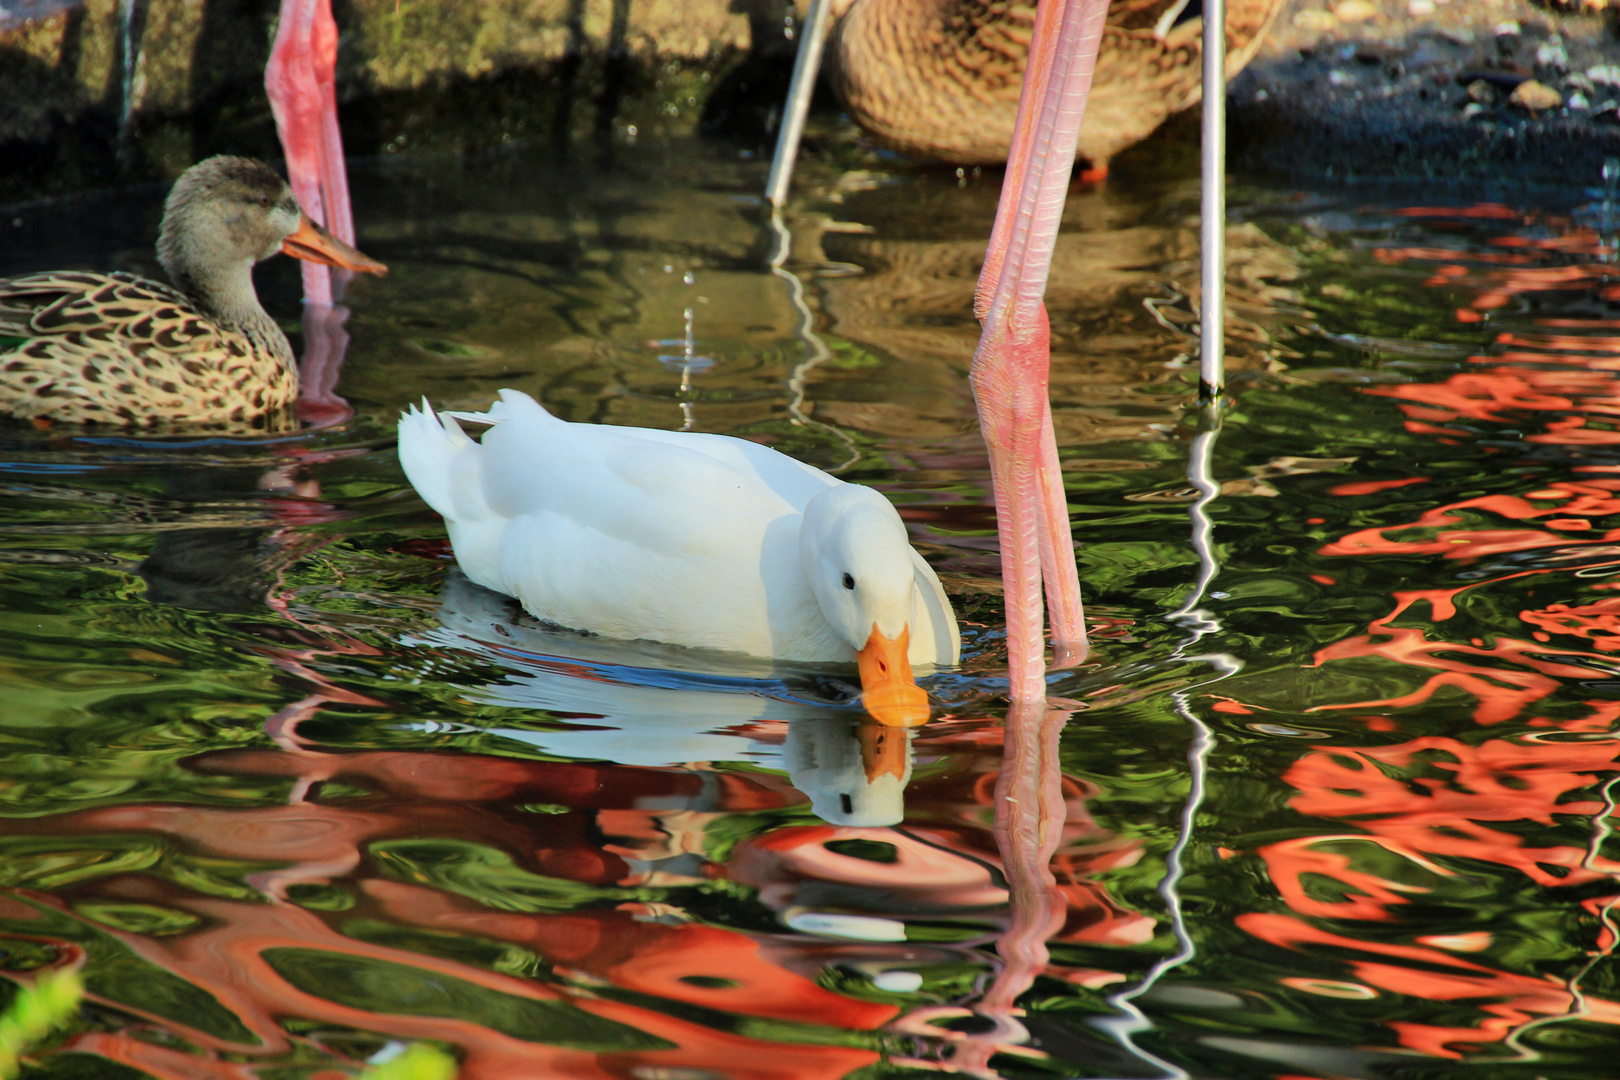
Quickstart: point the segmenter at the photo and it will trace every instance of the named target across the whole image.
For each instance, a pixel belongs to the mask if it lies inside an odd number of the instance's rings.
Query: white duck
[[[469,579],[516,598],[537,618],[610,637],[734,651],[781,660],[859,663],[865,707],[881,722],[909,727],[928,719],[927,695],[914,683],[910,665],[955,665],[961,646],[954,614],[935,573],[913,549],[894,506],[873,489],[852,485],[759,444],[720,435],[571,423],[555,418],[528,395],[508,388],[487,413],[439,413],[413,407],[399,421],[399,453],[406,475],[425,501],[445,518],[457,560]],[[457,419],[493,425],[479,443],[466,436]]]

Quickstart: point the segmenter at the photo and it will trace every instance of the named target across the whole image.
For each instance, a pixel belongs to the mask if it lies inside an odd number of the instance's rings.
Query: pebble
[[[1408,12],[1411,16],[1420,17],[1432,15],[1436,9],[1434,0],[1409,0],[1408,7]]]
[[[1571,95],[1566,104],[1569,109],[1576,110],[1585,110],[1590,108],[1590,102],[1585,95],[1577,91]]]
[[[1486,105],[1495,103],[1498,99],[1497,92],[1491,84],[1482,79],[1477,79],[1468,84],[1466,91],[1468,97],[1471,101]]]
[[[1558,36],[1553,38],[1537,47],[1535,61],[1538,66],[1548,68],[1560,72],[1567,71],[1569,64],[1569,56],[1563,41]]]
[[[1620,87],[1620,65],[1597,65],[1586,70],[1586,76],[1595,84],[1601,83],[1612,86]]]
[[[1316,8],[1307,8],[1296,12],[1293,18],[1293,25],[1302,30],[1313,32],[1324,32],[1333,30],[1339,25],[1338,20],[1332,12]]]
[[[1563,85],[1572,92],[1584,95],[1589,97],[1595,93],[1595,87],[1591,79],[1580,73],[1573,73],[1564,78]]]
[[[1561,107],[1563,103],[1562,95],[1556,90],[1532,78],[1522,83],[1515,89],[1510,97],[1510,101],[1531,112]]]
[[[1380,13],[1377,7],[1368,0],[1343,0],[1333,8],[1333,15],[1341,22],[1358,22],[1378,17]]]
[[[923,985],[923,979],[920,973],[901,970],[886,970],[873,977],[873,985],[880,990],[897,993],[914,993]]]
[[[1477,102],[1470,102],[1464,109],[1462,115],[1464,119],[1472,119],[1488,112],[1488,109],[1483,105]]]

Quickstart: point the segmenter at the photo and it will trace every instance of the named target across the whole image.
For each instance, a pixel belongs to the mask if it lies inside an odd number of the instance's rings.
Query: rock
[[[1341,22],[1347,23],[1363,21],[1379,17],[1380,13],[1376,5],[1368,0],[1342,0],[1333,9],[1334,16]]]
[[[1577,72],[1567,75],[1563,80],[1563,85],[1569,90],[1574,93],[1585,95],[1589,97],[1595,93],[1594,83],[1585,75]]]
[[[1586,110],[1590,108],[1590,100],[1584,95],[1578,91],[1570,96],[1566,103],[1567,107],[1573,110]]]
[[[1472,119],[1485,114],[1489,111],[1486,106],[1476,102],[1470,102],[1463,110],[1462,116],[1465,120]]]
[[[1563,103],[1563,97],[1558,91],[1536,80],[1532,79],[1522,83],[1515,89],[1510,97],[1512,103],[1532,112],[1561,107]]]
[[[1598,65],[1588,68],[1585,73],[1587,78],[1594,84],[1604,84],[1609,86],[1620,87],[1620,65]]]
[[[1489,83],[1482,79],[1476,79],[1467,85],[1466,92],[1469,99],[1473,102],[1483,105],[1495,104],[1499,96],[1495,88]]]
[[[1536,66],[1561,74],[1569,69],[1569,55],[1561,38],[1555,37],[1537,47],[1535,58]]]
[[[1338,27],[1339,21],[1332,12],[1317,8],[1306,8],[1296,13],[1293,18],[1293,25],[1301,30],[1311,32],[1323,32],[1330,31]]]

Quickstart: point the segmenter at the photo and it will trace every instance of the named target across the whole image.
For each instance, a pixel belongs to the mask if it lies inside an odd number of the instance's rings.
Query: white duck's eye
[[[842,581],[845,588],[850,590],[854,590],[855,586],[854,578],[849,573],[845,573],[842,578]]]

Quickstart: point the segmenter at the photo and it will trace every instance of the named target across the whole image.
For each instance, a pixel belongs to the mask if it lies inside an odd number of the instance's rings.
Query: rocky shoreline
[[[1605,160],[1620,155],[1620,7],[1598,0],[1552,5],[1513,0],[1293,0],[1255,61],[1233,83],[1230,94],[1233,165],[1246,171],[1341,180],[1388,178],[1596,185]]]

